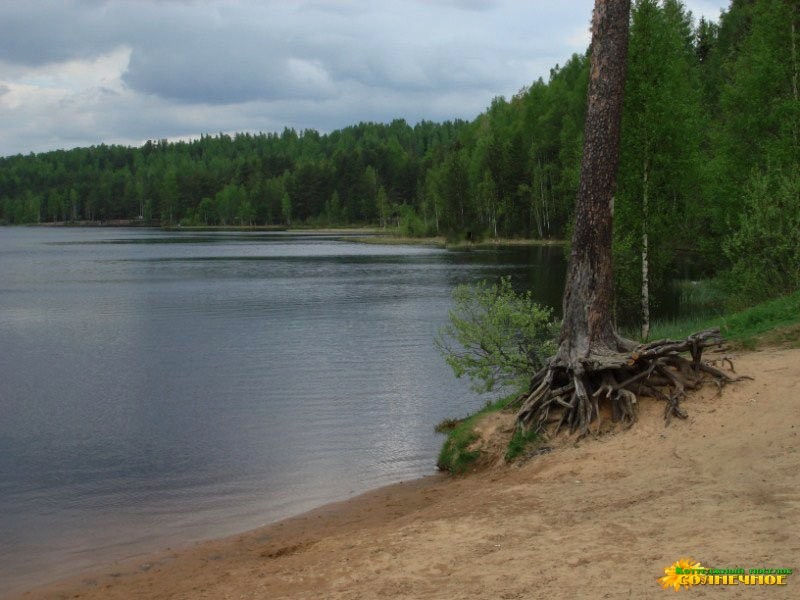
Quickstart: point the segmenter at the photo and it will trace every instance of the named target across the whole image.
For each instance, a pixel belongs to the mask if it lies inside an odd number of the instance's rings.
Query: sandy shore
[[[26,593],[21,598],[142,599],[367,599],[381,598],[486,599],[669,598],[656,581],[666,567],[682,557],[691,557],[712,568],[800,568],[800,350],[772,350],[745,354],[736,360],[737,371],[755,378],[725,389],[720,397],[710,386],[683,403],[691,417],[664,428],[660,404],[641,402],[639,423],[631,430],[560,447],[518,465],[496,467],[462,478],[433,477],[385,488],[244,534],[122,564]],[[770,598],[800,597],[800,573],[793,574],[785,587],[697,587],[685,593],[701,597]]]

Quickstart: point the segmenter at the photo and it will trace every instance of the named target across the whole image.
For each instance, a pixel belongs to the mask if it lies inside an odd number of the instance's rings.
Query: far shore
[[[80,227],[145,228],[164,231],[180,232],[279,232],[309,235],[342,236],[342,241],[381,245],[408,245],[431,246],[450,249],[461,249],[518,246],[564,246],[567,240],[551,239],[508,238],[484,238],[476,240],[452,240],[444,236],[414,237],[400,235],[393,231],[371,226],[336,227],[289,227],[278,225],[268,225],[184,226],[180,225],[164,226],[138,220],[94,220],[92,221],[58,222],[46,222],[27,225],[35,227],[62,228]]]
[[[463,477],[434,476],[389,486],[239,535],[109,565],[24,593],[18,599],[79,598],[86,600],[233,598],[249,599],[466,598],[479,600],[542,598],[560,600],[602,597],[656,598],[664,594],[657,580],[677,560],[689,557],[711,568],[796,568],[800,550],[791,529],[800,521],[796,490],[800,487],[800,414],[796,390],[800,387],[800,348],[768,349],[731,356],[738,373],[755,377],[718,390],[709,384],[683,401],[690,418],[664,426],[662,403],[645,398],[639,405],[639,419],[633,428],[579,441],[563,436],[547,443],[551,451],[532,455],[520,463],[505,465],[498,456],[486,456],[490,466]],[[787,587],[747,586],[746,598],[794,597],[800,581],[800,572],[787,577]],[[479,428],[485,442],[513,426],[513,416],[496,413]],[[692,590],[713,595],[716,590]]]

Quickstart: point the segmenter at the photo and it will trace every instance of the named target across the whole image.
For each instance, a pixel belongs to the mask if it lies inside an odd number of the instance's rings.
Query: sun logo
[[[665,575],[657,580],[664,590],[671,587],[677,592],[683,586],[686,590],[692,585],[686,574],[691,574],[696,569],[703,569],[702,565],[698,562],[693,561],[691,558],[682,558],[669,567],[664,569]]]

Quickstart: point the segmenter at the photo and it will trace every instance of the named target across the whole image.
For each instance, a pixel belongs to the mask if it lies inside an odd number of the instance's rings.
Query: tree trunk
[[[533,375],[530,388],[513,403],[520,406],[516,421],[519,427],[539,431],[553,423],[556,434],[564,427],[583,436],[589,433],[589,425],[594,422],[597,432],[601,428],[600,401],[610,403],[612,422],[622,421],[631,424],[635,421],[637,397],[645,394],[665,401],[665,419],[686,418],[687,414],[679,405],[687,389],[698,387],[708,375],[720,386],[738,379],[701,360],[704,348],[723,344],[718,328],[697,333],[681,341],[661,340],[639,345],[618,336],[613,321],[612,216],[618,156],[626,61],[630,0],[595,0],[590,77],[580,186],[576,206],[576,218],[564,299],[564,316],[557,353],[540,372]],[[691,360],[681,357],[682,352],[691,353]]]
[[[550,209],[546,201],[545,202],[546,226],[546,231],[548,239],[550,236],[551,230]],[[548,171],[548,182],[549,184],[548,189],[550,193],[552,200],[553,198],[553,188],[552,179]]]
[[[620,129],[625,80],[630,0],[596,0],[592,26],[591,60],[584,142],[579,191],[576,203],[576,219],[572,240],[570,261],[565,289],[563,309],[564,320],[561,331],[558,359],[575,368],[592,355],[613,353],[620,350],[613,322],[612,203],[619,157]]]
[[[641,297],[642,319],[642,328],[641,332],[643,341],[647,341],[649,336],[650,324],[649,297],[649,288],[648,221],[648,201],[649,203],[648,192],[649,161],[645,158],[643,170],[642,223],[642,282]]]
[[[793,98],[796,104],[798,100],[798,66],[797,59],[796,36],[796,28],[795,19],[798,9],[795,7],[795,14],[792,15],[791,28],[791,53],[793,73],[792,78]],[[793,135],[795,146],[798,140],[797,123],[797,118],[794,119]]]

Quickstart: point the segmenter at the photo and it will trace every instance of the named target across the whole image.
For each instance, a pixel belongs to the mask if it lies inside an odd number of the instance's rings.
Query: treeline
[[[193,142],[149,142],[140,148],[101,146],[0,159],[0,219],[8,223],[126,219],[190,225],[317,225],[380,224],[413,236],[567,238],[578,181],[588,74],[588,55],[576,55],[510,99],[498,98],[472,122],[361,124],[323,135],[314,131],[206,136]],[[618,192],[615,199],[615,249],[621,310],[639,310],[641,296],[657,296],[667,281],[683,270],[695,277],[725,272],[741,298],[752,300],[800,287],[800,175],[798,78],[800,11],[796,0],[734,0],[718,22],[695,21],[678,0],[636,0],[633,5]]]
[[[170,225],[261,225],[317,222],[323,224],[372,223],[389,218],[391,205],[413,202],[421,175],[457,140],[465,122],[435,124],[426,121],[412,127],[399,119],[388,125],[364,123],[324,135],[310,129],[299,133],[288,128],[281,134],[247,134],[208,136],[189,142],[149,141],[140,148],[107,145],[0,159],[0,181],[2,217],[10,223],[95,220],[136,219]]]

